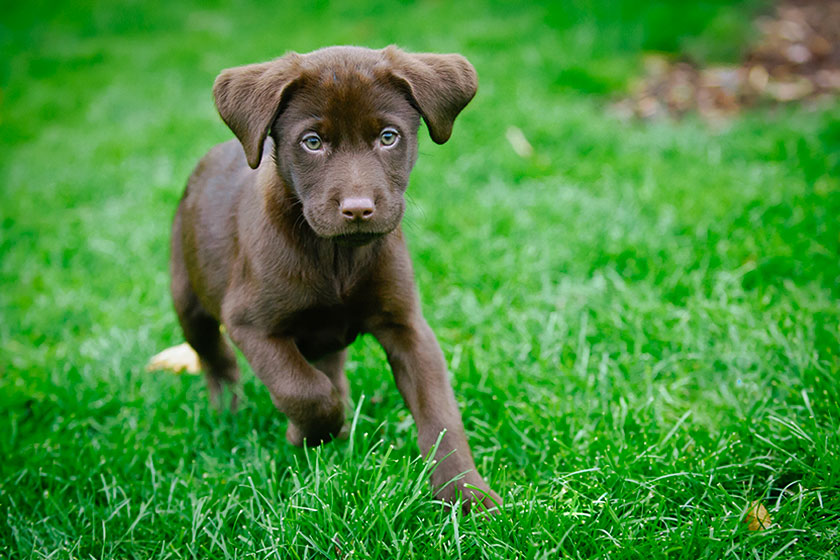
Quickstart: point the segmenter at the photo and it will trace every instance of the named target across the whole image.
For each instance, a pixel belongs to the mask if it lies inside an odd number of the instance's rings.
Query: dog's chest
[[[307,360],[315,360],[329,354],[340,350],[351,344],[362,330],[361,319],[358,313],[354,313],[350,306],[342,305],[315,307],[298,312],[288,320],[288,331],[294,339],[300,351]]]
[[[351,344],[362,331],[369,316],[377,307],[375,293],[370,284],[378,252],[375,244],[367,247],[350,249],[328,246],[328,250],[322,248],[310,266],[310,271],[292,292],[299,305],[297,309],[278,318],[277,330],[294,339],[303,356],[311,361],[340,350]]]

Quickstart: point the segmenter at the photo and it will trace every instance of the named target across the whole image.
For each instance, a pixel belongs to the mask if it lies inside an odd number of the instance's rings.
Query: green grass
[[[0,558],[839,558],[840,548],[840,102],[754,110],[717,129],[692,118],[679,122],[624,123],[605,108],[639,73],[643,51],[657,50],[709,60],[732,59],[744,47],[756,2],[569,2],[555,8],[497,3],[271,3],[242,1],[227,3],[24,3],[4,7],[0,39]],[[376,342],[364,337],[352,349],[348,368],[356,405],[351,439],[304,452],[284,443],[285,422],[246,366],[243,409],[235,416],[211,409],[202,378],[143,372],[148,356],[181,339],[168,296],[167,256],[170,219],[191,167],[210,146],[231,136],[213,109],[209,87],[219,69],[330,44],[350,43],[378,47],[394,42],[410,50],[459,51],[474,62],[481,80],[479,95],[458,120],[452,140],[440,148],[424,137],[405,224],[427,317],[444,347],[479,470],[507,502],[495,520],[452,515],[431,499],[414,427]],[[741,519],[751,500],[763,500],[775,524],[767,531],[749,532]],[[517,157],[504,137],[511,125],[521,128],[535,148],[532,158]]]

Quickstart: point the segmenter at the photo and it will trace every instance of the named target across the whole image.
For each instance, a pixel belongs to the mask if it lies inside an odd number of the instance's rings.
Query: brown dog
[[[273,61],[224,70],[213,85],[218,113],[238,138],[214,147],[199,163],[190,178],[174,220],[171,264],[173,300],[187,341],[197,351],[215,399],[225,383],[236,383],[239,375],[233,352],[218,328],[221,322],[267,388],[277,408],[288,416],[287,440],[296,445],[317,445],[338,435],[344,422],[349,387],[343,370],[347,346],[361,333],[372,333],[385,348],[398,388],[416,420],[420,449],[426,454],[443,433],[432,480],[441,498],[453,502],[461,492],[465,509],[475,501],[490,509],[499,500],[476,471],[439,345],[421,313],[408,254],[399,225],[405,206],[403,195],[417,154],[417,130],[422,116],[435,143],[447,142],[455,118],[476,93],[477,81],[473,67],[460,55],[409,54],[392,47],[377,51],[353,47],[331,47],[303,55],[292,53]]]

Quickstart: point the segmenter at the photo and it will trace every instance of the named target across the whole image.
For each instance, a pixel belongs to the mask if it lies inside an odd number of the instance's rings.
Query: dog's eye
[[[301,143],[305,149],[311,152],[316,152],[321,150],[323,145],[321,138],[315,133],[311,133],[304,137]]]
[[[397,141],[399,137],[398,133],[395,129],[391,128],[386,128],[381,132],[380,137],[380,142],[382,146],[388,147],[394,145]]]

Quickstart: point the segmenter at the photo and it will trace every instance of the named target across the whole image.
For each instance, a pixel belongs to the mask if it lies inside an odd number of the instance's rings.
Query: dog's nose
[[[341,203],[339,209],[343,217],[348,221],[365,221],[370,219],[374,213],[375,209],[374,203],[372,199],[365,197],[361,198],[346,198]]]

